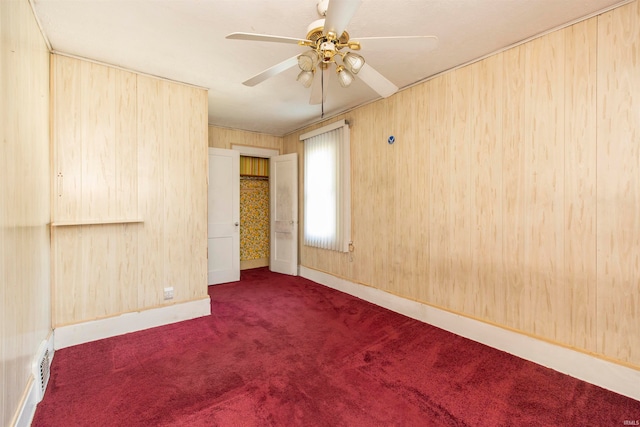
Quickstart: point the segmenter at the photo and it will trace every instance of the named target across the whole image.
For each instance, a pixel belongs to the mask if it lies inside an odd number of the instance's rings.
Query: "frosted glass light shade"
[[[351,73],[356,74],[360,71],[365,62],[364,58],[361,56],[351,52],[348,52],[343,58],[343,62],[345,66]]]
[[[339,83],[340,83],[342,87],[348,87],[353,82],[354,78],[353,74],[342,66],[338,66],[336,70],[338,77]]]
[[[312,71],[301,71],[298,75],[297,79],[305,88],[309,88],[311,86],[314,76],[314,72]]]
[[[298,56],[298,62],[299,68],[303,71],[313,71],[318,63],[319,59],[317,52],[313,51],[308,51]]]

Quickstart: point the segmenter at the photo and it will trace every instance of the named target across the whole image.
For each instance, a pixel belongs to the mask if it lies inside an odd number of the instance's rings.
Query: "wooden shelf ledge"
[[[122,224],[133,223],[140,223],[145,222],[139,218],[125,218],[123,219],[94,219],[71,221],[60,221],[52,222],[51,225],[52,227],[71,226],[94,225]]]

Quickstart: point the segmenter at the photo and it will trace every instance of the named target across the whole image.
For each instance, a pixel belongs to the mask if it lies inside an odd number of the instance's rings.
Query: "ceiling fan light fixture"
[[[340,65],[336,67],[336,71],[340,85],[345,88],[350,86],[354,79],[354,75],[349,71],[342,65]]]
[[[298,74],[297,79],[305,88],[309,88],[311,86],[314,76],[314,72],[312,71],[307,71],[303,70]]]
[[[351,73],[356,74],[358,73],[365,63],[365,61],[363,57],[357,54],[349,52],[343,57],[343,62],[345,66]]]
[[[298,64],[300,69],[305,72],[310,72],[314,70],[316,66],[319,61],[319,57],[317,51],[309,50],[298,56]]]

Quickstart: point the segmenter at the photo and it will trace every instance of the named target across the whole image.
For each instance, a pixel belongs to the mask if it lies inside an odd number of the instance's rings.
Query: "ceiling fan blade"
[[[323,103],[326,99],[328,89],[328,85],[331,73],[329,67],[322,69],[322,73],[317,73],[312,84],[312,89],[309,103],[313,105]]]
[[[276,75],[298,64],[298,55],[296,55],[269,68],[243,82],[244,85],[249,86],[254,86],[262,82],[267,79]]]
[[[225,37],[227,39],[242,40],[257,41],[270,42],[274,42],[292,44],[298,44],[311,43],[309,40],[287,37],[270,35],[238,32],[235,32],[230,34]]]
[[[438,47],[438,38],[435,36],[393,36],[391,37],[366,37],[357,39],[361,44],[364,49],[371,48],[371,49],[390,50],[397,49],[399,45],[403,45],[411,50],[423,53],[433,50]]]
[[[329,4],[327,10],[324,28],[325,34],[329,32],[334,32],[339,37],[340,37],[349,23],[362,2],[362,0],[329,0]]]
[[[356,78],[359,78],[372,89],[385,98],[390,96],[398,91],[398,87],[388,80],[372,67],[366,63],[365,63],[358,73]]]

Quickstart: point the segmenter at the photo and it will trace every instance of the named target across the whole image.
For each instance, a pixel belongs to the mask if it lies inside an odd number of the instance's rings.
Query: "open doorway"
[[[240,155],[240,266],[241,270],[268,266],[270,255],[270,223],[269,213],[270,205],[269,182],[269,159]]]
[[[280,155],[279,151],[275,150],[244,146],[232,145],[232,149],[240,152],[240,270],[269,266],[270,252],[270,196],[269,173],[269,157]]]

